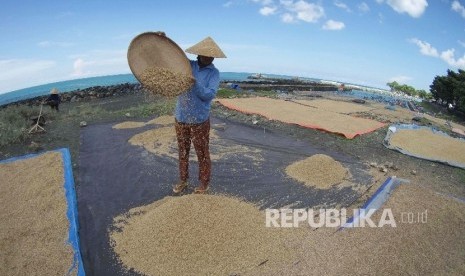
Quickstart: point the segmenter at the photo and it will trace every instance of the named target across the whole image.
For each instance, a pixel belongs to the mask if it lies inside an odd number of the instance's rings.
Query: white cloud
[[[455,59],[455,49],[449,49],[447,50],[442,52],[440,56],[442,60],[443,60],[449,64],[450,66],[458,68],[465,70],[465,54],[460,58]]]
[[[414,43],[420,48],[420,52],[424,55],[439,58],[448,64],[449,66],[465,70],[465,54],[461,57],[456,59],[455,56],[455,49],[449,49],[441,52],[441,53],[427,42],[426,42],[415,38],[410,41]]]
[[[465,7],[462,5],[461,5],[459,1],[453,1],[451,5],[451,9],[455,11],[461,15],[461,16],[465,18]]]
[[[421,16],[424,12],[426,8],[428,5],[427,0],[386,0],[386,3],[394,10],[399,13],[406,13],[408,14],[412,17],[417,18]],[[384,2],[383,0],[376,0],[376,2],[380,3],[380,4]]]
[[[261,5],[263,7],[258,11],[265,16],[278,14],[282,21],[286,23],[294,23],[300,20],[301,21],[312,23],[316,23],[321,18],[325,15],[324,9],[321,5],[317,4],[310,3],[306,1],[302,0],[295,1],[293,0],[281,0],[277,2],[270,0],[252,0],[252,2],[256,3]]]
[[[363,13],[369,12],[370,10],[369,5],[364,2],[363,2],[359,4],[358,7],[359,11]]]
[[[457,42],[463,47],[465,47],[465,42],[464,42],[460,40]]]
[[[340,1],[338,1],[336,0],[334,3],[335,6],[348,12],[351,12],[351,9],[344,3]]]
[[[233,2],[231,1],[229,1],[225,3],[224,2],[223,7],[228,8],[233,5]]]
[[[252,0],[253,2],[258,3],[265,6],[268,5],[273,4],[273,0]]]
[[[345,28],[345,24],[342,22],[332,20],[328,20],[323,26],[323,29],[326,30],[341,30]]]
[[[296,22],[295,18],[289,13],[285,13],[281,15],[281,20],[285,23],[292,23]]]
[[[266,16],[275,14],[275,13],[277,9],[276,7],[272,7],[264,6],[266,7],[262,7],[259,12],[263,15]]]
[[[288,1],[292,3],[287,3],[285,6],[286,10],[290,12],[295,14],[295,17],[303,21],[313,23],[317,22],[319,19],[325,15],[323,7],[319,5],[311,3],[301,0],[298,1],[294,2],[290,1]]]
[[[416,38],[412,38],[414,39],[411,39],[411,42],[417,45],[420,49],[420,51],[423,55],[435,57],[439,57],[438,51],[428,43],[420,40]]]
[[[77,58],[73,63],[73,72],[71,75],[71,76],[76,77],[82,77],[87,76],[91,74],[91,71],[88,70],[88,67],[96,63],[89,61],[87,62],[82,59],[83,58]]]
[[[409,81],[413,79],[412,78],[407,76],[396,76],[391,78],[390,77],[389,82],[393,82],[395,81],[400,84],[404,84]]]
[[[107,75],[114,74],[118,74],[128,72],[128,65],[126,56],[127,52],[126,50],[95,50],[76,55],[69,56],[73,61],[71,77],[85,77]]]
[[[0,72],[2,72],[0,75],[0,93],[8,92],[14,90],[29,86],[40,84],[44,76],[50,73],[52,68],[56,66],[55,62],[51,60],[40,60],[18,59],[4,59],[0,61]]]
[[[38,43],[39,48],[40,47],[46,48],[55,47],[69,47],[74,45],[73,43],[67,42],[48,41],[42,41]]]

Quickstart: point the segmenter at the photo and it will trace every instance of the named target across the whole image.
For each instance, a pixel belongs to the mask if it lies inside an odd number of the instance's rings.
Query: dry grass
[[[443,160],[453,161],[458,163],[465,164],[465,141],[442,135],[433,133],[431,129],[423,128],[419,130],[399,129],[392,135],[390,142],[391,146],[397,147],[416,155],[422,156],[428,159]]]
[[[0,229],[0,275],[66,275],[73,262],[73,249],[67,242],[69,224],[66,215],[67,206],[63,187],[64,175],[61,154],[54,152],[44,154],[37,157],[0,165],[0,195],[2,209],[0,213],[1,224]]]
[[[437,118],[427,114],[424,114],[424,117],[429,120],[439,125],[440,126],[447,126],[449,123],[452,128],[454,128],[459,129],[463,131],[465,131],[465,126],[449,121],[439,118]]]
[[[334,185],[343,182],[349,175],[348,170],[340,163],[329,156],[321,154],[317,154],[302,160],[298,161],[286,167],[285,171],[287,175],[306,185],[322,189],[326,189],[330,188]]]
[[[388,109],[385,108],[385,104],[373,103],[371,105],[376,108],[368,112],[376,116],[381,117],[390,122],[405,122],[410,123],[412,119],[412,118],[416,116],[416,113],[409,110],[410,109],[403,108],[396,106],[396,110],[392,110]]]
[[[194,83],[193,77],[188,75],[170,70],[166,68],[156,67],[145,69],[141,76],[141,81],[145,88],[151,92],[157,94],[168,97],[174,97],[186,92],[191,88]]]

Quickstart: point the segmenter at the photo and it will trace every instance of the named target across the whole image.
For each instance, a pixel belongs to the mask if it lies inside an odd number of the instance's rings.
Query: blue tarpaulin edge
[[[387,200],[391,194],[394,189],[402,183],[409,183],[409,180],[398,178],[395,176],[391,176],[393,177],[388,177],[385,181],[378,189],[365,203],[359,210],[368,210],[372,209],[377,210],[382,207],[382,206]],[[349,228],[353,227],[354,222],[359,220],[360,214],[357,214],[347,220],[348,221],[337,230],[340,230],[345,228]]]
[[[60,152],[62,156],[64,171],[64,181],[65,195],[67,203],[67,216],[69,223],[68,241],[73,248],[74,255],[73,258],[73,263],[68,272],[69,276],[77,267],[77,276],[85,276],[85,271],[83,265],[80,249],[79,235],[78,231],[79,227],[77,207],[77,202],[72,169],[71,156],[69,150],[66,148],[60,148],[51,152]],[[5,160],[1,160],[0,163],[8,163],[31,158],[50,152],[49,150],[48,151],[35,154],[28,154],[23,156],[10,158]]]

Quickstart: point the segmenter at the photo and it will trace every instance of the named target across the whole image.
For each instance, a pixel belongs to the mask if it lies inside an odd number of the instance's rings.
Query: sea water
[[[0,94],[0,106],[6,104],[49,94],[50,90],[53,88],[57,88],[62,93],[73,91],[80,89],[84,89],[95,86],[107,86],[128,83],[139,83],[133,74],[121,74],[117,75],[112,75],[79,79],[57,82],[26,88],[2,94]],[[395,98],[388,94],[382,94],[364,91],[359,91],[353,90],[345,95],[351,97],[365,99],[379,99],[384,102],[391,102],[395,101]],[[249,80],[248,77],[254,74],[251,73],[243,72],[220,72],[220,80],[233,82]],[[292,76],[270,74],[266,74],[266,78],[271,78],[292,79]],[[320,82],[320,79],[308,78],[298,78],[302,80]]]
[[[26,88],[2,94],[0,94],[0,105],[45,95],[49,94],[50,90],[53,88],[57,88],[62,93],[73,91],[79,89],[84,89],[95,86],[107,86],[128,83],[138,83],[137,79],[135,78],[133,74],[122,74],[118,75],[114,75],[77,79],[52,83]],[[223,81],[242,81],[247,80],[247,78],[252,73],[220,72],[220,79]]]

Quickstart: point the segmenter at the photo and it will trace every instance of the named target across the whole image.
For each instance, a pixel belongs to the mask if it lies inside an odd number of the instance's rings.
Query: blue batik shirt
[[[220,82],[218,69],[212,64],[202,68],[200,68],[197,61],[190,60],[193,75],[196,81],[193,87],[187,92],[179,96],[178,96],[176,105],[175,114],[176,120],[181,123],[196,124],[202,123],[209,119],[209,117],[211,106],[211,102],[216,95]]]

